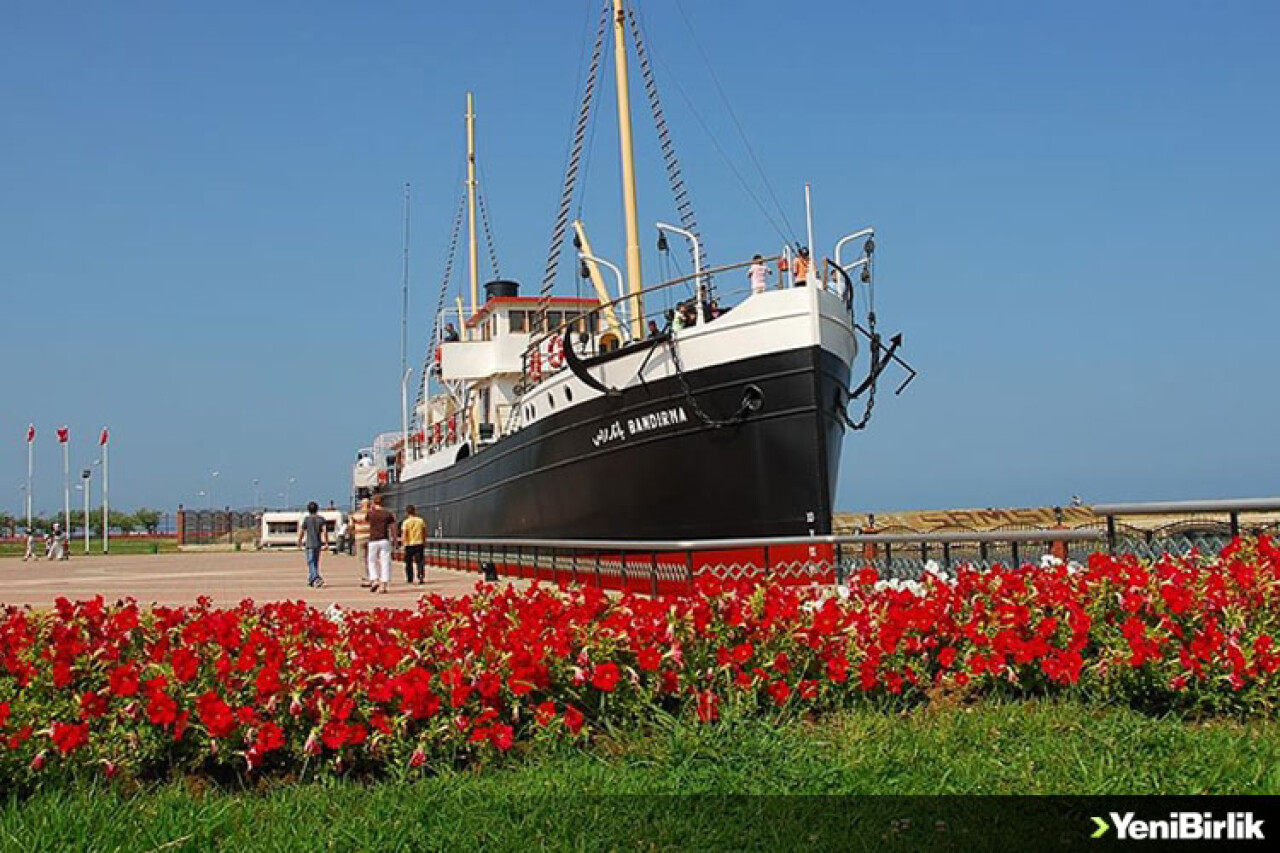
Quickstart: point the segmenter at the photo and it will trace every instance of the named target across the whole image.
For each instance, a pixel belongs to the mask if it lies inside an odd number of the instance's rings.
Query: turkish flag
[[[36,434],[35,428],[33,424],[29,424],[27,435],[27,439],[28,443],[33,442]]]
[[[61,443],[67,443],[69,439],[69,427],[57,428],[58,441]]]
[[[102,447],[108,444],[108,430],[104,427],[101,433],[99,443]]]

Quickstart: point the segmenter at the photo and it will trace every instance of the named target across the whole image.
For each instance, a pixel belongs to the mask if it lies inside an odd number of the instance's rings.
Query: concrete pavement
[[[199,595],[209,595],[219,606],[231,606],[248,597],[258,603],[301,599],[322,609],[334,603],[346,608],[413,607],[420,596],[430,594],[457,596],[471,592],[480,578],[478,574],[429,568],[425,585],[406,585],[402,564],[393,564],[390,591],[386,594],[371,594],[359,585],[362,568],[353,556],[324,554],[320,567],[327,586],[315,590],[307,587],[305,561],[301,551],[264,551],[260,552],[210,552],[146,555],[76,556],[65,562],[43,560],[24,562],[19,558],[0,559],[0,605],[12,604],[50,607],[59,596],[74,600],[87,599],[99,594],[109,601],[131,596],[141,604],[192,605]]]

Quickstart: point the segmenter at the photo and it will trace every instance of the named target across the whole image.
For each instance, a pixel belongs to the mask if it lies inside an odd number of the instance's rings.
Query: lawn
[[[129,555],[177,552],[176,538],[172,537],[113,537],[109,544],[111,555]],[[0,541],[0,558],[11,557],[21,558],[25,552],[25,542],[15,541]],[[73,559],[84,555],[83,539],[73,539],[71,543],[71,555]],[[102,556],[102,537],[94,537],[90,543],[90,556]],[[43,557],[45,547],[42,542],[38,544],[37,553]]]
[[[847,795],[1136,794],[1280,793],[1280,724],[1273,720],[1192,722],[1067,701],[1025,701],[896,713],[865,708],[842,712],[815,723],[796,718],[778,725],[756,720],[725,720],[709,726],[667,720],[644,732],[605,732],[586,748],[562,744],[536,745],[480,772],[443,771],[419,780],[280,782],[218,788],[199,778],[114,788],[101,781],[53,785],[24,799],[9,797],[0,808],[0,850],[190,851],[524,850],[965,849],[1040,829],[1062,833],[1061,801],[1050,796],[1036,800],[856,798]],[[1071,815],[1068,835],[1047,839],[1059,845],[1085,840],[1085,822]]]

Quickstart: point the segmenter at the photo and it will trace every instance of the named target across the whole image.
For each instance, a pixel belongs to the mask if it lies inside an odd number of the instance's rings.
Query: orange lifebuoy
[[[379,483],[384,484],[388,482],[388,472],[385,470],[380,470],[377,475]]]
[[[559,370],[564,364],[563,340],[559,335],[555,335],[550,340],[548,355],[548,365],[551,370]]]

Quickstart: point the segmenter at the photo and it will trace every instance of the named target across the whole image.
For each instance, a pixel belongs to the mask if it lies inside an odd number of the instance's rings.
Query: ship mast
[[[615,57],[615,68],[624,208],[626,228],[626,266],[629,292],[632,298],[630,315],[632,340],[644,339],[644,314],[641,293],[643,287],[642,277],[634,161],[634,151],[630,108],[627,53],[625,32],[626,14],[622,0],[613,0]]]
[[[470,316],[474,316],[478,309],[478,279],[479,275],[477,231],[477,189],[476,166],[475,119],[472,93],[468,91],[466,120],[467,134],[467,189],[469,226],[468,237],[470,292]]]

